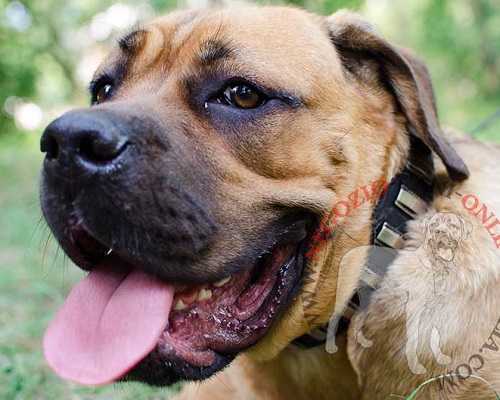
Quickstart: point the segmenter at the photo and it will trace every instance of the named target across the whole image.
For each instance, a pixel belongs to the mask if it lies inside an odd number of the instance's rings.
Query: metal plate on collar
[[[405,244],[405,240],[402,234],[392,227],[385,221],[382,228],[376,238],[375,243],[380,245],[380,244],[396,249],[402,249]]]
[[[418,215],[424,214],[427,210],[427,206],[425,201],[416,195],[406,187],[402,185],[399,193],[395,202],[395,205],[400,209],[409,215],[413,218]]]

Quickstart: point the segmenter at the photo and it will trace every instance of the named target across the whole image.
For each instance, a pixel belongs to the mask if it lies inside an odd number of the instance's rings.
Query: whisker
[[[44,217],[42,216],[41,216],[38,221],[34,229],[31,234],[25,251],[24,256],[26,256],[31,246],[36,233],[40,227],[41,225],[45,223]]]
[[[53,237],[51,232],[47,228],[46,232],[48,232],[47,238],[45,241],[45,243],[43,249],[42,259],[41,261],[42,269],[44,268],[45,260],[47,253],[48,248]],[[40,240],[43,241],[43,238]]]

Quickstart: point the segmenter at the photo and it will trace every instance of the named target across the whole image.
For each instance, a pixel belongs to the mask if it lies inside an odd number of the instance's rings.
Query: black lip
[[[92,236],[82,224],[76,224],[69,229],[70,240],[73,245],[78,251],[80,255],[80,261],[78,264],[82,269],[89,270],[95,265],[104,259],[108,254],[111,248],[102,243]]]
[[[188,380],[195,381],[204,380],[226,368],[234,359],[237,355],[236,353],[230,354],[224,354],[215,352],[215,360],[213,364],[207,367],[198,367],[185,363],[177,363],[163,360],[156,356],[156,350],[154,350],[149,355],[140,362],[141,363],[120,379],[120,381],[137,381],[160,387],[169,386],[179,382]]]
[[[127,254],[115,250],[111,244],[109,244],[93,235],[83,222],[77,222],[78,218],[70,218],[70,222],[64,230],[66,234],[61,243],[63,249],[75,263],[79,267],[84,270],[89,271],[99,262],[103,262],[112,249],[114,257],[122,258],[126,263],[138,268],[144,268],[141,262],[138,262]],[[302,214],[296,222],[290,224],[278,234],[275,240],[255,258],[259,259],[273,250],[276,246],[281,245],[294,244],[303,242],[309,239],[312,234],[312,221],[311,216]],[[218,275],[213,277],[213,281],[221,279],[229,275],[238,274],[247,268],[251,268],[255,265],[248,265],[238,259],[237,264],[246,266],[237,270],[233,268],[222,268]],[[164,280],[172,282],[169,278]],[[302,248],[304,244],[298,246]],[[158,278],[162,279],[161,275]]]
[[[64,251],[77,266],[86,271],[90,271],[96,263],[101,262],[110,249],[126,263],[154,274],[161,280],[185,284],[201,284],[222,279],[227,276],[238,274],[248,267],[248,260],[256,260],[273,249],[277,244],[298,243],[305,230],[308,236],[314,217],[310,212],[296,211],[283,215],[269,225],[262,229],[261,240],[257,247],[249,248],[237,257],[229,261],[224,267],[205,275],[198,275],[190,274],[186,279],[176,276],[170,276],[166,274],[151,253],[147,253],[145,258],[140,252],[133,252],[124,247],[122,243],[109,235],[105,238],[96,233],[92,226],[100,220],[93,215],[91,219],[82,211],[77,203],[73,202],[63,207],[67,210],[63,213],[58,213],[54,216],[52,212],[44,214],[49,225]],[[169,263],[176,263],[181,270],[183,260],[168,259]],[[173,242],[172,247],[177,246]],[[187,259],[184,263],[190,263]]]
[[[194,381],[203,380],[208,378],[227,367],[239,353],[248,349],[260,341],[260,338],[253,343],[237,351],[230,352],[214,351],[215,360],[210,366],[204,367],[199,367],[180,360],[173,361],[164,355],[157,346],[156,348],[128,373],[120,380],[127,381],[140,381],[155,386],[169,386],[182,381]],[[303,280],[305,272],[305,262],[304,255],[307,249],[308,242],[312,234],[308,229],[308,236],[300,242],[294,255],[293,265],[283,266],[280,270],[280,274],[285,269],[287,273],[294,274],[289,280],[291,283],[290,287],[280,289],[280,290],[287,289],[285,294],[282,292],[278,293],[280,297],[279,306],[271,322],[264,329],[266,334],[270,327],[288,307],[299,293]],[[265,303],[277,293],[271,293],[266,299]]]

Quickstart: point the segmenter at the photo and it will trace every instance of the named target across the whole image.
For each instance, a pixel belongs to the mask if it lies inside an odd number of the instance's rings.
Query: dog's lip
[[[154,350],[123,378],[126,380],[139,380],[152,384],[162,386],[171,384],[180,380],[205,379],[224,367],[240,352],[250,347],[263,338],[277,318],[298,293],[303,274],[303,254],[306,248],[308,236],[298,243],[285,245],[290,253],[283,264],[267,276],[275,275],[270,292],[259,297],[259,302],[254,304],[255,312],[245,316],[242,322],[229,311],[233,303],[226,308],[220,307],[212,313],[213,318],[203,321],[198,325],[188,326],[185,321],[204,314],[198,307],[197,313],[171,312],[169,319],[169,328],[165,330]],[[233,275],[231,282],[235,285],[236,279]]]
[[[75,219],[71,218],[70,222],[65,230],[67,234],[64,247],[78,267],[86,271],[90,271],[97,263],[105,262],[105,258],[112,254],[114,258],[121,258],[126,264],[130,264],[139,269],[144,269],[144,265],[140,265],[136,260],[119,250],[114,248],[114,244],[108,244],[93,233],[82,220],[75,223]],[[262,251],[258,259],[261,259],[272,252],[277,246],[282,245],[292,244],[296,245],[312,232],[314,220],[312,216],[306,215],[291,224],[280,233],[274,242],[266,249]],[[179,292],[190,286],[177,282],[166,280],[170,284],[175,284]],[[216,283],[230,276],[221,272],[218,277],[209,282],[205,284]],[[238,273],[251,267],[247,265],[242,267]]]
[[[277,239],[272,249],[267,250],[253,266],[246,266],[243,271],[232,276],[230,282],[217,288],[218,282],[212,282],[194,287],[174,283],[178,296],[174,299],[169,319],[170,323],[160,338],[155,350],[126,375],[126,379],[137,379],[136,376],[148,376],[141,371],[151,364],[151,357],[158,359],[162,366],[181,366],[184,373],[183,379],[191,379],[189,368],[207,370],[213,367],[218,359],[230,357],[254,344],[263,337],[281,310],[287,296],[294,288],[299,286],[301,271],[290,272],[294,269],[301,269],[300,256],[303,252],[301,244],[306,244],[306,238],[310,236],[311,220],[305,219],[294,223]],[[107,246],[94,237],[83,224],[79,223],[72,226],[69,230],[71,242],[79,255],[74,257],[82,268],[90,270],[96,262],[105,263],[107,257],[116,259],[121,256]],[[228,308],[224,310],[216,302],[197,302],[195,312],[206,316],[212,313],[210,307],[215,307],[219,313],[206,326],[193,324],[191,330],[182,330],[182,324],[189,326],[189,317],[193,313],[174,309],[179,298],[187,291],[200,291],[200,289],[211,290],[215,299],[225,292],[239,291]],[[265,284],[253,291],[251,285],[242,287],[241,281],[247,284],[252,271],[258,270],[257,266],[266,264],[266,258],[275,257],[279,255],[278,260],[267,264],[272,274],[260,277]],[[170,384],[170,377],[158,382],[149,383]],[[225,317],[220,315],[221,310],[230,314]],[[213,328],[217,324],[219,327],[225,324],[225,328]]]
[[[436,244],[438,248],[450,249],[454,248],[457,244],[457,242],[456,240],[446,236],[438,239]]]
[[[223,286],[213,289],[213,295],[211,299],[199,302],[195,302],[186,310],[173,311],[170,315],[169,326],[160,340],[159,344],[163,351],[172,356],[178,355],[179,347],[175,348],[175,343],[182,345],[184,341],[188,336],[191,354],[185,354],[181,359],[199,367],[210,365],[213,360],[213,355],[208,350],[223,352],[230,352],[239,351],[255,343],[259,335],[258,331],[266,331],[273,319],[280,303],[280,297],[286,277],[295,260],[295,246],[288,245],[278,248],[275,254],[267,260],[259,262],[255,269],[246,270],[232,278],[230,282]],[[197,350],[201,350],[197,357],[191,357]],[[258,271],[258,278],[254,279],[255,271]]]
[[[85,270],[90,270],[91,268],[113,252],[112,248],[104,244],[95,237],[90,232],[83,223],[77,223],[69,227],[68,231],[71,244],[74,248],[74,257],[79,267]]]

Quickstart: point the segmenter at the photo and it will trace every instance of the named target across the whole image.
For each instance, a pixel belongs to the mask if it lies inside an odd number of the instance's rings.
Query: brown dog
[[[456,192],[472,194],[492,211],[500,209],[497,174],[499,149],[477,143],[459,133],[442,133],[437,120],[430,81],[424,64],[409,51],[387,43],[367,21],[344,10],[326,19],[292,8],[250,8],[173,13],[121,39],[116,50],[99,69],[92,84],[93,108],[69,113],[52,123],[44,133],[41,149],[47,153],[42,175],[41,196],[45,218],[67,254],[90,275],[73,290],[45,336],[44,351],[49,364],[64,378],[93,386],[127,378],[166,386],[180,380],[203,380],[215,374],[218,378],[188,387],[182,397],[200,399],[386,399],[391,394],[407,395],[424,380],[450,370],[463,375],[444,378],[426,386],[428,398],[486,398],[491,395],[487,386],[470,375],[479,375],[500,387],[500,362],[495,347],[500,300],[498,295],[498,249],[493,216],[476,213],[471,200],[466,204],[458,194],[448,198],[437,193],[407,224],[405,247],[422,241],[418,221],[433,212],[452,212],[474,222],[474,234],[454,253],[456,288],[435,317],[448,322],[441,336],[443,352],[451,356],[454,366],[434,365],[428,347],[418,348],[419,360],[428,367],[426,375],[415,375],[408,367],[404,349],[406,338],[419,332],[405,332],[405,313],[419,313],[424,305],[428,272],[409,251],[392,261],[368,307],[358,312],[354,320],[363,320],[363,331],[373,346],[364,349],[344,331],[337,339],[339,352],[329,355],[323,345],[303,350],[290,345],[293,340],[329,321],[335,302],[346,303],[355,291],[365,263],[365,254],[355,258],[337,283],[339,261],[350,249],[371,242],[374,211],[380,197],[368,196],[359,208],[352,204],[371,182],[397,178],[414,152],[413,142],[432,150],[437,167],[430,182],[454,181]],[[327,238],[313,260],[305,257],[310,240],[321,242],[315,231],[335,203],[338,221],[329,226]],[[417,300],[407,304],[393,301],[395,288]]]

